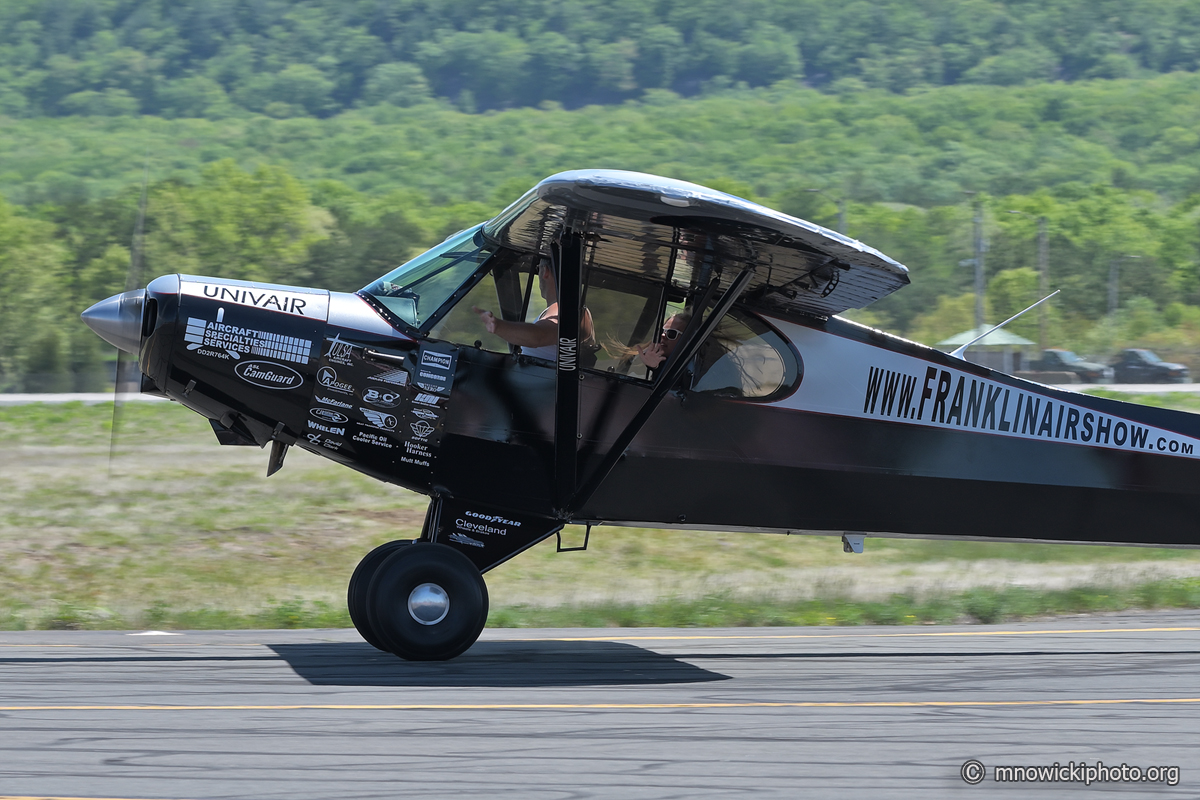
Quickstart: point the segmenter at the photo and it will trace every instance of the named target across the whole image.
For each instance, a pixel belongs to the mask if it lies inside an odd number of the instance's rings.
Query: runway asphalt
[[[998,626],[694,629],[486,630],[479,643],[452,663],[409,663],[378,652],[346,630],[205,632],[165,635],[69,631],[0,633],[0,797],[77,798],[558,798],[897,797],[1197,797],[1200,784],[1200,612],[1078,617]],[[1178,783],[996,783],[994,767],[1074,763],[1178,768]],[[978,786],[965,783],[960,768],[974,758],[987,770]]]

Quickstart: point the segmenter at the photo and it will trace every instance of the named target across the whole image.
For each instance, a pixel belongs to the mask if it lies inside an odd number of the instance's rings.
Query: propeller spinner
[[[90,329],[107,342],[127,353],[138,354],[141,345],[142,314],[144,306],[145,292],[142,288],[112,296],[93,305],[81,314],[82,320]]]

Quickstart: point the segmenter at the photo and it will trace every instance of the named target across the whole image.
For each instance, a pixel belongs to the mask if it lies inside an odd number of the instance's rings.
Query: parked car
[[[1143,349],[1126,349],[1121,352],[1113,362],[1112,366],[1118,383],[1185,383],[1190,381],[1190,370],[1184,365],[1164,361],[1152,351]]]
[[[1030,362],[1029,369],[1034,371],[1057,372],[1071,372],[1076,374],[1082,383],[1092,383],[1111,382],[1114,376],[1114,370],[1110,367],[1097,363],[1084,360],[1071,351],[1055,348],[1043,350],[1042,359]]]

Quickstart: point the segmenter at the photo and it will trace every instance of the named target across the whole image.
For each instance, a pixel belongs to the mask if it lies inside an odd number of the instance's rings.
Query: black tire
[[[485,624],[488,610],[488,595],[486,585],[478,569],[466,556],[444,545],[419,542],[390,554],[375,572],[369,586],[367,609],[371,628],[387,650],[404,659],[419,661],[448,660],[461,654],[476,641]],[[424,623],[418,621],[410,609],[410,599],[417,588],[431,583],[443,592],[449,602],[441,619]]]
[[[388,648],[383,643],[371,627],[367,607],[368,592],[372,577],[385,559],[397,549],[412,544],[408,539],[384,543],[371,551],[359,562],[352,575],[347,589],[347,604],[350,617],[355,627],[366,642],[380,650],[388,652]]]

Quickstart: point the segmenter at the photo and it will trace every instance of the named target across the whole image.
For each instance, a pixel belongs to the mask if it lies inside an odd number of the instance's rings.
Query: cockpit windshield
[[[402,320],[415,328],[420,328],[495,251],[495,247],[486,242],[480,226],[475,226],[451,237],[441,244],[420,255],[364,288],[362,292],[371,296]]]

